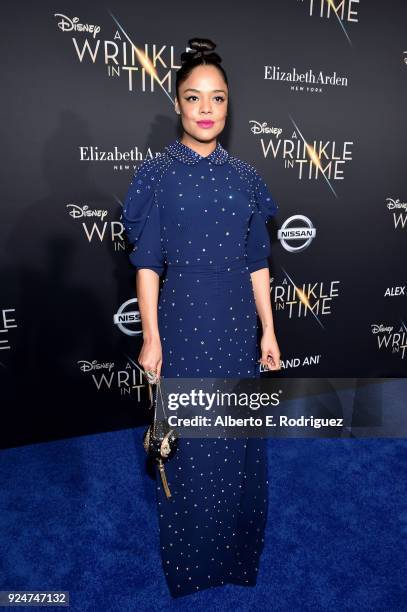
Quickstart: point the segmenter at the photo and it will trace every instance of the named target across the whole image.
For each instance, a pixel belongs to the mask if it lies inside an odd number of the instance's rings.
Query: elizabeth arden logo
[[[79,157],[79,161],[95,163],[104,162],[111,162],[114,171],[127,172],[132,170],[133,174],[141,162],[155,158],[161,155],[160,151],[155,152],[148,146],[144,152],[136,145],[131,149],[127,150],[121,150],[116,145],[109,150],[103,149],[95,145],[78,145]]]
[[[289,70],[281,70],[279,66],[269,65],[265,65],[264,79],[271,81],[280,81],[289,84],[292,91],[308,92],[313,93],[322,93],[324,86],[339,87],[348,87],[348,77],[338,75],[335,70],[332,74],[324,74],[322,70],[315,74],[312,68],[304,72],[300,72],[294,67]]]

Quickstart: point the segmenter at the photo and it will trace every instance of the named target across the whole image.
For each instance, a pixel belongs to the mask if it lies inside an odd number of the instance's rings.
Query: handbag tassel
[[[162,482],[166,496],[167,498],[171,497],[171,493],[168,484],[165,472],[164,464],[162,460],[160,458],[158,461],[158,465]]]

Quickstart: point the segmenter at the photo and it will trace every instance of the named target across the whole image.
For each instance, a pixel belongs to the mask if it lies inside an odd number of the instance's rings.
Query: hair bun
[[[186,51],[181,54],[181,64],[184,64],[194,60],[203,58],[203,59],[207,58],[216,63],[221,63],[222,59],[217,53],[213,51],[217,45],[209,39],[203,38],[193,38],[188,41],[189,46]]]

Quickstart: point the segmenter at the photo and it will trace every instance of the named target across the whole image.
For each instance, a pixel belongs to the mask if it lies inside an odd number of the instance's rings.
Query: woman
[[[163,377],[259,377],[261,364],[271,370],[280,370],[280,353],[273,326],[268,261],[270,242],[266,223],[278,209],[266,185],[252,165],[229,154],[217,140],[225,125],[228,102],[228,81],[214,43],[206,39],[190,39],[188,52],[181,54],[181,69],[177,72],[175,110],[181,117],[183,135],[169,144],[156,158],[144,161],[134,174],[123,208],[122,218],[128,239],[134,246],[129,258],[137,270],[137,293],[143,331],[143,345],[137,361],[143,368]],[[268,498],[265,440],[233,438],[181,439],[177,453],[165,466],[172,497],[167,499],[158,477],[157,488],[162,562],[170,593],[176,597],[229,582],[248,586],[256,584],[259,558],[263,547]],[[262,324],[261,353],[259,359],[257,344],[257,314]],[[166,271],[161,290],[159,281]]]

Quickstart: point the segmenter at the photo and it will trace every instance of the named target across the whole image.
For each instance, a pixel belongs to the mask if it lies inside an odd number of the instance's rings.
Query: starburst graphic
[[[337,8],[335,5],[333,1],[334,0],[326,0],[328,4],[332,9],[344,33],[351,47],[352,43],[342,21],[338,15],[337,11],[340,7],[341,6],[340,4]]]
[[[305,292],[296,285],[293,280],[284,268],[282,268],[285,274],[291,283],[300,301],[311,313],[317,321],[324,330],[324,325],[312,309],[311,304],[308,297]]]
[[[163,86],[159,79],[158,74],[151,61],[146,54],[137,47],[132,41],[124,29],[114,15],[109,10],[109,13],[117,25],[129,42],[134,49],[141,66],[148,74],[154,78],[168,98],[169,98],[174,106],[175,102],[167,91]]]
[[[307,142],[293,118],[292,118],[290,114],[290,119],[298,132],[306,148],[308,154],[312,163],[319,169],[328,185],[337,199],[339,197],[331,184],[329,180],[326,176],[321,165],[320,159],[314,147]]]

